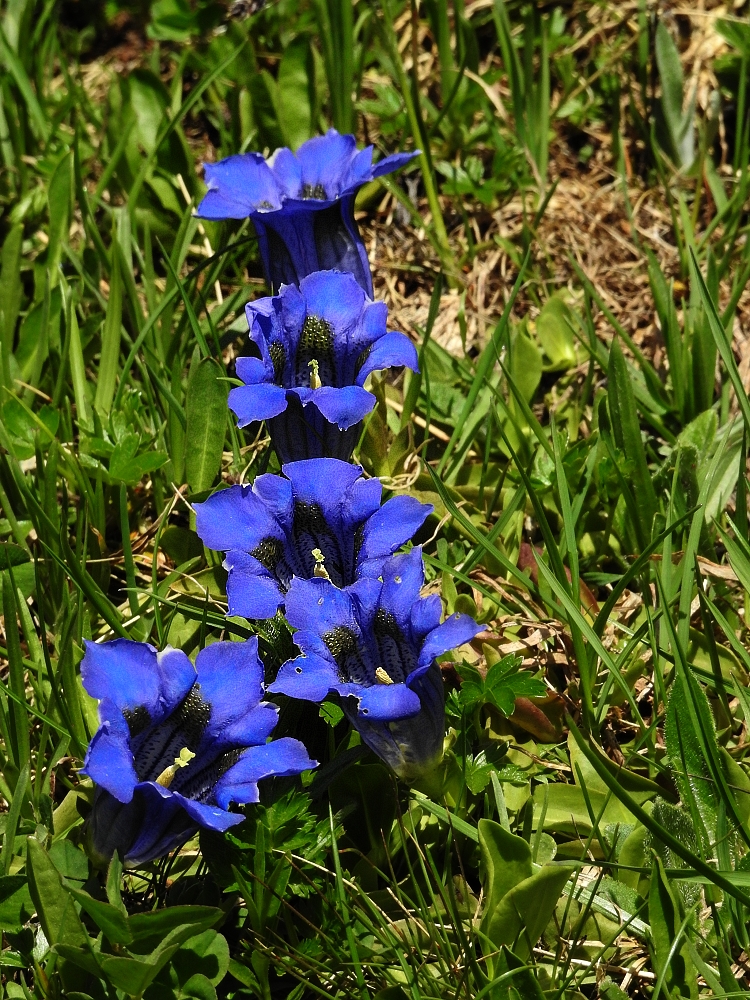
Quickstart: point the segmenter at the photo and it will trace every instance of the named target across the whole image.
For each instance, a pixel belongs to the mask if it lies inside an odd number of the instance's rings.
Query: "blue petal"
[[[359,632],[351,596],[349,592],[340,590],[327,580],[319,578],[305,580],[295,577],[286,596],[286,617],[294,629],[313,632],[321,636],[341,625],[352,628],[355,632]]]
[[[286,737],[264,745],[249,748],[241,757],[222,777],[216,786],[215,795],[217,803],[221,808],[228,808],[232,802],[240,804],[258,802],[258,793],[257,782],[265,777],[276,776],[281,777],[295,775],[317,766],[317,762],[310,758],[305,747],[300,741]]]
[[[108,863],[117,850],[127,868],[138,867],[181,845],[195,832],[196,826],[177,804],[169,802],[164,808],[164,800],[155,792],[146,790],[146,786],[141,784],[137,788],[131,801],[124,805],[102,788],[96,788],[93,806],[86,825],[87,848],[101,865]]]
[[[365,361],[356,378],[357,385],[363,385],[368,375],[372,372],[399,366],[405,366],[418,373],[418,358],[416,348],[404,334],[395,332],[389,332],[374,343]]]
[[[400,169],[416,157],[419,156],[421,151],[417,150],[418,151],[397,153],[386,157],[382,160],[375,164],[372,170],[372,177],[376,178]]]
[[[238,426],[243,427],[252,422],[271,418],[283,412],[287,408],[286,390],[277,386],[268,384],[235,387],[229,392],[228,405],[238,417]]]
[[[360,478],[348,491],[346,502],[346,521],[353,524],[362,522],[369,518],[379,510],[382,496],[382,486],[379,480],[375,478],[368,479]]]
[[[257,477],[254,482],[253,489],[268,510],[272,517],[286,530],[291,527],[294,507],[293,488],[290,482],[281,476],[270,474],[264,474]]]
[[[403,495],[391,498],[365,522],[362,534],[362,543],[358,560],[358,570],[370,572],[376,569],[378,576],[382,567],[382,558],[390,555],[414,535],[434,509],[431,504],[423,504],[413,497]],[[377,560],[378,566],[367,567],[369,560]]]
[[[366,302],[365,293],[350,273],[328,270],[308,275],[300,283],[300,291],[305,300],[307,314],[325,319],[332,325],[337,348],[343,341],[347,331],[355,327],[358,323]]]
[[[404,684],[382,684],[378,683],[369,687],[362,687],[358,700],[358,715],[373,721],[390,721],[412,716],[420,711],[421,704],[418,695]]]
[[[277,184],[285,199],[295,199],[299,197],[302,184],[302,168],[300,162],[291,150],[285,147],[276,150],[268,160],[268,164],[272,171]]]
[[[373,178],[372,167],[373,146],[368,146],[359,151],[351,161],[345,175],[341,181],[341,193],[353,191],[369,181]]]
[[[287,661],[279,670],[276,679],[268,688],[269,693],[281,693],[298,699],[316,702],[322,701],[339,684],[339,676],[332,662],[314,654],[309,654]]]
[[[133,831],[134,835],[125,855],[125,862],[128,867],[139,867],[176,849],[197,832],[198,824],[185,812],[181,799],[161,786],[151,782],[142,782],[137,788],[133,802],[125,808],[141,816],[141,822]],[[121,821],[126,817],[120,816]]]
[[[417,601],[413,607],[411,617],[412,635],[414,639],[420,643],[428,633],[439,626],[442,615],[442,602],[438,594],[432,594]]]
[[[297,388],[290,390],[300,397],[303,407],[312,403],[329,423],[336,424],[342,431],[362,420],[375,406],[376,400],[374,396],[361,387],[351,385],[340,388],[325,386],[317,389]],[[232,394],[241,390],[235,388],[230,395],[230,407]]]
[[[436,657],[469,641],[483,629],[470,616],[456,612],[430,633],[426,638],[419,655],[419,667],[428,666]]]
[[[180,806],[198,827],[214,830],[218,832],[223,832],[242,822],[246,817],[241,813],[231,813],[218,806],[202,803],[184,796],[175,791],[172,797],[176,804]]]
[[[199,747],[196,751],[196,762],[211,751],[216,752],[222,747],[263,744],[275,727],[278,714],[276,706],[261,704],[263,675],[263,667],[258,657],[258,638],[254,637],[244,642],[225,641],[213,643],[198,653],[196,664],[201,699],[210,705],[210,716]]]
[[[217,551],[240,549],[250,552],[265,538],[272,536],[283,540],[283,534],[263,502],[250,486],[234,485],[226,489],[217,491],[206,502],[193,504],[196,515],[196,531],[206,546]]]
[[[270,381],[273,381],[273,366],[268,364],[263,359],[252,357],[241,357],[236,359],[236,364],[235,366],[238,377],[247,385],[254,385]]]
[[[111,706],[118,716],[126,709],[145,708],[154,723],[166,717],[186,695],[195,681],[195,671],[185,653],[168,647],[159,655],[152,645],[124,639],[98,644],[85,640],[85,654],[81,666],[81,677],[87,693]]]
[[[411,615],[413,606],[419,597],[419,593],[424,581],[424,571],[421,548],[416,546],[409,552],[391,557],[383,567],[382,573],[383,583],[380,599],[380,606],[391,612],[405,636],[408,636],[411,630]]]
[[[362,467],[326,457],[287,463],[281,469],[290,481],[294,498],[309,504],[319,504],[329,524],[338,513],[346,501],[348,493],[362,474]]]
[[[269,296],[254,300],[246,304],[245,311],[251,341],[260,348],[262,357],[272,376],[273,368],[268,350],[269,342],[279,336],[282,330],[282,305],[278,296]],[[249,382],[254,376],[254,363],[257,359],[246,357],[241,357],[236,360],[236,369],[243,380]],[[247,364],[249,378],[245,378],[242,373]]]
[[[257,153],[247,153],[228,157],[216,164],[204,164],[205,182],[209,190],[196,211],[199,217],[213,219],[241,219],[249,216],[256,211],[272,211],[281,208],[281,199],[272,173],[262,156]]]
[[[229,550],[223,564],[228,571],[227,592],[229,616],[239,616],[251,619],[266,619],[274,617],[278,609],[283,603],[284,597],[276,581],[265,567],[255,558],[244,551]]]
[[[335,199],[341,193],[342,181],[349,167],[350,162],[356,154],[356,141],[353,135],[341,135],[331,128],[325,136],[314,137],[302,144],[297,151],[296,156],[301,168],[303,184],[312,186],[322,185],[327,200]]]
[[[103,722],[93,737],[87,751],[82,772],[113,795],[118,801],[126,803],[131,801],[138,779],[134,766],[133,757],[130,747],[130,737],[129,728],[124,717],[113,713],[111,720]]]

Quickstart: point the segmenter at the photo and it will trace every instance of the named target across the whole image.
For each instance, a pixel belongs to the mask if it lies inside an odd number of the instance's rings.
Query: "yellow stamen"
[[[313,359],[308,363],[308,367],[311,369],[310,382],[310,389],[319,389],[323,385],[319,375],[319,364],[317,360]]]
[[[322,552],[319,548],[314,548],[311,553],[316,563],[314,570],[314,577],[318,578],[322,578],[330,581],[330,577],[325,567],[325,558]]]
[[[375,676],[378,682],[383,684],[390,685],[394,684],[394,682],[390,677],[383,667],[378,666],[375,671]]]
[[[188,766],[190,762],[196,755],[187,748],[183,748],[180,752],[179,756],[174,759],[174,763],[163,770],[159,776],[154,780],[164,788],[169,788],[173,780],[179,769]]]

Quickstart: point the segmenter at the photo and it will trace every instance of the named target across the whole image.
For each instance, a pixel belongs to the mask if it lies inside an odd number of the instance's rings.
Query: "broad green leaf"
[[[63,960],[60,971],[67,990],[83,988],[87,980],[81,969],[99,976],[97,960],[91,949],[90,940],[77,913],[72,896],[63,886],[60,875],[45,850],[35,837],[28,837],[27,842],[27,865],[29,890],[45,936],[50,945],[58,950],[63,958],[73,957],[77,969]]]
[[[278,84],[267,70],[264,69],[253,75],[249,83],[249,88],[252,99],[253,113],[254,119],[259,131],[259,144],[273,149],[285,145],[280,125],[278,106],[279,101],[278,90]]]
[[[667,707],[665,726],[666,750],[684,806],[692,812],[705,850],[710,850],[716,836],[716,828],[719,805],[719,796],[711,770],[705,758],[700,737],[695,728],[686,683],[683,677],[678,675],[675,679]],[[696,685],[696,697],[703,698],[706,717],[710,720],[713,728],[711,713],[700,685]],[[714,729],[710,751],[718,755],[718,748]]]
[[[212,486],[221,466],[227,419],[227,383],[221,380],[223,369],[211,358],[200,360],[194,355],[188,380],[186,407],[187,428],[185,461],[186,477],[191,493],[197,493],[207,490]]]
[[[139,441],[136,435],[128,434],[115,447],[110,458],[109,469],[109,474],[112,479],[128,484],[136,484],[148,473],[152,472],[164,465],[169,457],[164,453],[159,451],[145,452],[138,455]]]
[[[219,984],[229,969],[229,949],[225,936],[211,928],[187,940],[173,959],[172,966],[185,990],[193,977],[201,976],[215,986]]]
[[[527,841],[507,831],[499,824],[484,818],[478,821],[479,846],[483,872],[483,882],[485,906],[482,925],[485,932],[500,902],[507,893],[518,884],[531,877],[533,873],[530,847]]]
[[[29,891],[26,875],[9,875],[0,877],[0,926],[6,931],[19,931],[28,922],[35,911],[35,907]]]
[[[585,838],[592,832],[594,819],[598,819],[598,826],[602,831],[605,827],[614,825],[627,826],[634,825],[634,816],[611,794],[608,799],[603,793],[588,788],[585,794],[579,786],[554,783],[547,786],[547,801],[543,827],[544,831],[566,834]],[[546,791],[540,785],[534,792],[534,827],[536,828],[541,818]],[[593,812],[593,818],[590,814],[587,798]]]
[[[493,911],[483,918],[483,929],[496,948],[506,944],[521,958],[528,958],[552,916],[558,900],[569,877],[575,869],[575,865],[551,865],[542,868],[531,876],[511,888],[503,897]]]
[[[543,368],[541,355],[538,348],[523,329],[519,329],[512,339],[511,358],[509,371],[515,385],[527,402],[531,401],[536,391],[541,379]]]
[[[217,995],[216,990],[210,979],[201,974],[195,974],[178,990],[177,997],[181,1000],[210,1000],[216,1000]]]
[[[133,914],[130,918],[130,926],[135,941],[148,942],[153,945],[177,929],[187,931],[184,940],[194,936],[209,928],[213,927],[223,919],[223,912],[215,907],[199,906],[175,906],[151,912]]]
[[[649,920],[652,930],[652,955],[656,972],[665,976],[666,996],[676,995],[694,998],[698,996],[697,976],[687,950],[684,927],[682,941],[673,949],[683,922],[683,915],[677,896],[673,893],[661,860],[655,855],[649,895]]]
[[[279,123],[286,145],[295,150],[313,134],[315,124],[313,119],[315,103],[315,70],[312,50],[308,38],[301,36],[293,40],[285,50],[280,61],[278,75],[278,115]]]
[[[104,934],[111,943],[117,945],[127,945],[133,941],[133,936],[129,928],[127,915],[119,908],[110,904],[91,897],[87,892],[69,887],[69,892]]]
[[[0,543],[0,570],[6,570],[10,567],[16,567],[30,562],[30,556],[28,552],[19,546],[12,543],[7,542],[5,543]]]
[[[131,105],[136,115],[138,139],[147,153],[153,154],[157,148],[159,132],[166,120],[166,109],[168,105],[168,95],[161,81],[148,70],[136,69],[128,77]]]
[[[660,107],[666,127],[665,143],[668,152],[677,166],[690,167],[695,157],[693,120],[695,92],[683,113],[683,75],[679,52],[664,22],[660,21],[657,27],[655,37],[655,56],[662,88]]]
[[[544,305],[536,322],[536,330],[546,355],[550,360],[552,370],[567,370],[577,364],[573,331],[574,323],[569,307],[559,295],[553,295]]]

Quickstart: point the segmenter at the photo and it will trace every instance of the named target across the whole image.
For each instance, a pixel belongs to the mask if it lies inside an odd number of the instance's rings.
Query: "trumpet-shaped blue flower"
[[[407,496],[395,496],[381,506],[382,487],[378,479],[363,479],[361,467],[336,460],[323,458],[290,463],[283,466],[284,477],[268,474],[257,477],[253,486],[233,486],[212,495],[205,503],[195,504],[197,532],[209,548],[228,552],[224,564],[229,573],[227,587],[229,614],[252,618],[271,618],[282,604],[293,578],[327,577],[337,588],[347,587],[363,576],[377,577],[387,559],[418,530],[433,508]]]
[[[441,601],[437,595],[419,598],[424,575],[420,548],[390,558],[383,567],[380,579],[362,579],[346,590],[338,590],[328,579],[293,580],[286,598],[286,615],[296,632],[294,640],[303,654],[283,665],[269,690],[305,700],[321,701],[334,692],[342,698],[342,707],[364,742],[402,778],[412,782],[430,771],[441,760],[444,731],[444,691],[437,656],[472,639],[481,629],[468,615],[454,614],[441,624]]]
[[[363,184],[401,168],[418,153],[398,153],[372,164],[372,146],[357,151],[354,135],[341,135],[332,129],[324,136],[311,138],[294,153],[288,148],[278,149],[269,160],[254,152],[231,156],[215,164],[204,164],[207,192],[198,209],[198,216],[209,219],[253,219],[267,282],[277,292],[283,284],[299,284],[303,277],[319,270],[334,269],[350,272],[369,296],[374,295],[367,254],[354,218],[354,204],[357,191]]]
[[[330,457],[348,460],[357,441],[364,416],[375,406],[375,397],[364,388],[365,379],[373,371],[403,365],[418,371],[416,348],[404,334],[387,331],[387,308],[384,303],[370,301],[350,274],[326,270],[303,278],[299,288],[286,284],[278,296],[263,298],[246,306],[251,339],[261,357],[237,358],[236,370],[245,385],[231,389],[228,406],[237,414],[239,427],[265,419],[275,448],[283,463],[307,458]]]
[[[94,855],[106,861],[117,849],[128,867],[135,867],[159,857],[183,843],[201,827],[224,831],[245,817],[229,811],[230,805],[258,802],[258,780],[270,776],[293,775],[315,766],[301,742],[288,738],[267,742],[279,716],[277,706],[261,701],[263,670],[257,651],[257,638],[242,643],[218,642],[199,652],[195,668],[183,652],[169,647],[160,653],[149,644],[120,639],[103,644],[87,643],[81,671],[86,692],[99,700],[100,726],[90,743],[83,770],[98,786],[89,823],[89,839]]]

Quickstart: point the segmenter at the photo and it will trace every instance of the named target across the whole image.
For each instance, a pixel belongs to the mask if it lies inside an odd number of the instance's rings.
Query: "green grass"
[[[541,5],[280,0],[243,19],[217,0],[96,3],[8,0],[0,15],[0,566],[4,628],[0,646],[0,991],[7,997],[187,997],[574,998],[738,996],[746,994],[750,881],[750,776],[748,772],[750,556],[747,466],[750,412],[736,331],[747,325],[750,29],[745,8],[717,27],[728,43],[710,65],[719,89],[710,110],[697,106],[675,31],[704,25],[658,18],[644,3],[625,16],[615,3]],[[140,872],[95,872],[84,854],[82,828],[93,790],[77,773],[98,718],[78,676],[84,639],[124,636],[194,652],[223,635],[258,635],[269,672],[287,655],[279,624],[227,620],[221,560],[197,539],[191,507],[221,481],[246,481],[277,464],[265,437],[236,429],[225,405],[247,301],[264,292],[251,225],[197,221],[201,160],[299,143],[334,124],[385,151],[419,147],[423,154],[404,178],[362,191],[361,207],[374,231],[404,252],[403,297],[430,304],[418,333],[421,374],[374,382],[378,402],[355,455],[368,473],[436,505],[423,539],[430,584],[448,608],[477,615],[487,632],[447,669],[449,748],[441,788],[407,790],[359,746],[335,711],[284,704],[280,729],[306,738],[322,765],[308,786],[270,782],[245,822],[223,838],[210,835]],[[550,197],[570,158],[583,179],[595,155],[615,179],[618,211],[633,221],[633,190],[646,192],[672,226],[666,250],[633,225],[629,239],[658,328],[643,340],[581,265],[551,255],[543,239]],[[456,358],[434,336],[447,296],[498,247],[511,277],[491,312],[485,341]],[[522,197],[521,232],[501,238],[491,216]]]

